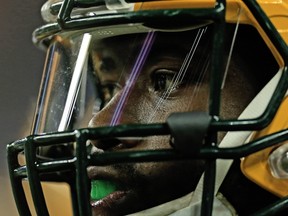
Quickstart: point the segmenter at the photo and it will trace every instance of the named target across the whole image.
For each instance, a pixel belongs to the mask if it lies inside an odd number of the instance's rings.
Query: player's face
[[[191,33],[159,33],[155,35],[150,35],[153,41],[147,42],[147,35],[129,36],[103,40],[92,45],[92,59],[94,72],[100,85],[102,97],[104,101],[104,107],[94,115],[90,122],[89,126],[94,127],[127,123],[143,123],[164,122],[170,113],[174,112],[193,111],[208,111],[209,81],[210,42],[208,33],[203,30],[197,30]],[[194,190],[204,168],[204,162],[199,160],[191,160],[189,161],[137,163],[133,164],[119,164],[101,167],[88,167],[88,176],[93,180],[104,180],[117,185],[115,191],[101,200],[91,200],[93,215],[123,215],[158,205],[182,196]],[[90,141],[94,147],[92,151],[96,154],[106,151],[149,150],[171,148],[169,142],[169,136],[154,136],[141,139],[129,138]],[[240,83],[244,84],[245,78],[234,68],[228,74],[223,95],[224,104],[223,108],[228,115],[238,115],[250,98],[249,87],[243,101],[235,101],[243,92],[241,84],[232,89],[232,80],[236,79]],[[228,101],[233,99],[234,105],[232,109],[228,109]],[[140,55],[142,46],[148,47],[146,58],[145,51]],[[145,63],[138,63],[140,57],[145,59]],[[138,67],[139,71],[134,69]]]

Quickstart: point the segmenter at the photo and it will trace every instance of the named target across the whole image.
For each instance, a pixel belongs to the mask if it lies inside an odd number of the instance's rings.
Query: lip
[[[88,178],[91,180],[98,180],[100,179],[105,180],[109,180],[113,181],[117,183],[119,183],[119,179],[114,176],[118,176],[118,173],[114,169],[102,167],[90,166],[87,169]]]
[[[92,208],[111,208],[111,206],[114,206],[117,202],[121,202],[125,197],[127,193],[126,191],[116,191],[112,193],[103,198],[104,199],[98,200],[92,200],[91,199],[90,204]]]

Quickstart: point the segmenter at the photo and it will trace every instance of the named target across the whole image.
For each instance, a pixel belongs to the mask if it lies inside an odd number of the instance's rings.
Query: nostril
[[[143,139],[144,138],[134,137],[126,137],[122,138],[118,138],[121,142],[122,145],[126,148],[132,148],[138,145]]]
[[[113,138],[106,138],[108,139],[95,140],[91,140],[92,145],[93,145],[99,149],[106,150],[110,149],[116,146],[121,144],[121,141],[117,139]]]
[[[107,139],[96,140],[92,140],[89,142],[98,149],[100,149],[105,151],[110,150],[114,150],[128,148],[132,148],[138,145],[138,143],[143,139],[131,138],[105,138]]]

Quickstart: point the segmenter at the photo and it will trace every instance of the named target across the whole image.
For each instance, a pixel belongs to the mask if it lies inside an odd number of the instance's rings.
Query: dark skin
[[[182,81],[172,88],[170,96],[163,96],[181,69],[184,59],[192,45],[191,38],[182,34],[178,35],[176,41],[174,33],[169,35],[158,35],[153,47],[129,96],[122,111],[118,124],[157,122],[164,122],[171,112],[196,111],[207,111],[209,92],[209,75],[206,67],[208,58],[204,51],[210,49],[204,43],[199,45],[195,54]],[[183,196],[194,190],[204,169],[204,161],[198,160],[189,161],[137,163],[138,164],[119,164],[102,167],[88,167],[88,174],[91,179],[101,179],[113,181],[119,185],[119,189],[110,196],[92,204],[93,215],[124,215],[149,208]],[[136,51],[144,37],[136,38],[136,46],[129,37],[121,37],[115,39],[105,40],[98,44],[94,44],[92,56],[94,71],[103,87],[103,97],[106,101],[104,108],[94,115],[90,122],[89,127],[97,127],[110,124],[115,109],[120,100],[132,66],[135,61]],[[249,85],[243,88],[243,84],[248,82],[244,74],[239,72],[233,60],[232,61],[223,92],[223,103],[222,108],[225,113],[225,117],[238,116],[255,94],[253,88]],[[105,151],[119,151],[165,149],[171,148],[169,142],[170,136],[154,136],[147,139],[116,139],[108,141],[92,141],[94,155]],[[160,100],[162,106],[156,108]],[[126,53],[132,53],[128,59]],[[115,87],[108,89],[108,84]],[[242,98],[239,100],[232,100],[235,98]],[[204,40],[208,40],[205,35]]]

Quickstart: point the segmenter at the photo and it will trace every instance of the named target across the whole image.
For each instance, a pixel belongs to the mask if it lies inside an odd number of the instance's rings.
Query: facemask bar
[[[85,145],[86,139],[98,139],[108,135],[106,128],[101,128],[97,129],[85,129],[72,132],[66,132],[55,134],[49,134],[42,136],[32,136],[24,140],[19,141],[8,146],[9,164],[12,188],[15,186],[14,194],[18,195],[20,199],[16,200],[19,211],[25,215],[29,215],[28,205],[23,202],[24,194],[23,189],[17,194],[16,189],[21,189],[21,178],[28,175],[31,185],[32,195],[37,207],[37,213],[40,215],[48,215],[47,207],[42,203],[45,203],[37,172],[51,171],[57,168],[67,169],[75,166],[80,170],[86,171],[86,167],[94,160],[93,164],[108,158],[113,162],[124,159],[123,161],[133,155],[133,152],[117,154],[114,158],[105,154],[96,158],[88,158]],[[211,122],[209,136],[212,138],[206,142],[212,145],[201,149],[195,156],[197,158],[199,156],[212,159],[207,168],[205,175],[203,197],[205,197],[202,202],[202,215],[211,215],[213,199],[213,189],[215,173],[215,158],[237,158],[253,152],[259,150],[260,146],[266,147],[281,142],[280,138],[286,140],[288,131],[275,133],[278,137],[271,136],[252,142],[244,147],[239,147],[235,149],[221,149],[214,145],[216,138],[216,131],[223,130],[244,130],[255,129],[263,127],[269,123],[273,117],[287,89],[287,63],[285,62],[283,73],[279,83],[269,104],[261,118],[249,121],[245,120],[237,121],[218,121],[215,119]],[[70,142],[77,141],[77,160],[63,161],[59,161],[45,168],[44,164],[38,163],[35,157],[36,153],[36,148],[45,142],[48,144]],[[213,98],[219,98],[221,84],[218,70],[223,67],[221,60],[216,58],[221,52],[221,46],[219,42],[223,37],[223,30],[225,21],[224,17],[225,13],[224,8],[225,2],[218,1],[215,9],[212,14],[203,10],[207,19],[207,13],[213,17],[217,17],[219,22],[215,22],[216,27],[215,32],[213,55],[215,59],[212,64],[212,77],[216,77],[216,80],[212,80],[211,94]],[[288,55],[286,46],[271,23],[267,21],[266,17],[256,2],[252,1],[245,1],[250,10],[261,14],[256,18],[264,30],[275,44],[283,58],[284,62]],[[113,130],[115,136],[126,136],[132,131],[137,136],[143,136],[153,134],[169,134],[169,129],[166,124],[155,124],[151,125],[133,125],[130,127],[116,126]],[[154,160],[160,156],[161,160],[179,159],[180,156],[172,151],[161,151],[145,152],[142,154],[134,155],[135,161],[141,161],[146,159]],[[90,197],[86,190],[82,190],[81,180],[87,185],[88,177],[82,178],[81,173],[77,173],[78,191],[83,191],[78,196],[80,215],[91,215],[90,211],[87,212],[87,201],[82,197]],[[18,163],[14,154],[25,150],[27,165],[27,173]],[[210,116],[218,116],[219,112],[219,100],[212,100],[210,108]],[[69,22],[65,23],[69,26]]]

